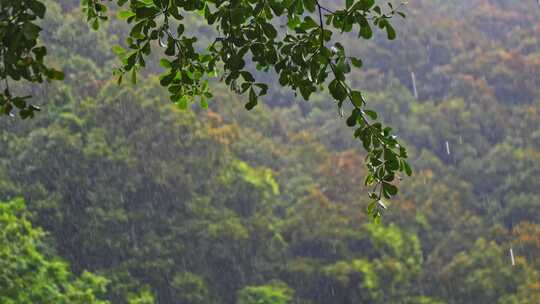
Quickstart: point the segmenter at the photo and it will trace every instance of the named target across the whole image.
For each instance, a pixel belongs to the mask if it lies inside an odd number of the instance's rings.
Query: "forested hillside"
[[[48,47],[49,64],[65,72],[65,81],[16,89],[30,90],[42,111],[31,120],[0,118],[0,272],[0,303],[252,304],[463,303],[540,303],[540,7],[536,0],[413,0],[406,7],[407,19],[397,22],[398,38],[389,42],[384,35],[366,42],[344,35],[341,42],[364,60],[364,67],[351,75],[354,86],[365,90],[369,107],[379,110],[383,120],[392,126],[408,148],[414,175],[400,181],[400,194],[387,208],[379,225],[368,216],[363,151],[328,96],[320,94],[307,103],[275,86],[253,112],[244,111],[244,101],[217,82],[212,85],[214,96],[207,109],[180,110],[168,101],[168,92],[159,85],[159,60],[153,60],[136,85],[118,84],[112,72],[118,63],[112,46],[122,44],[129,30],[123,22],[113,17],[100,32],[90,30],[76,0],[47,1],[47,14],[41,39]],[[191,31],[203,43],[210,32],[193,17]],[[275,75],[268,73],[259,76],[276,82]]]

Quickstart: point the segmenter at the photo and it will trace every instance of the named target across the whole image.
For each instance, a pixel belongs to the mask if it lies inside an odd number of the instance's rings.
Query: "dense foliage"
[[[0,3],[0,78],[3,82],[4,88],[0,95],[0,109],[2,114],[14,116],[13,111],[16,107],[19,111],[19,115],[23,118],[34,117],[34,112],[40,108],[26,101],[32,96],[17,96],[12,94],[9,85],[10,80],[19,81],[23,79],[32,83],[41,83],[44,79],[53,80],[63,79],[63,73],[48,67],[43,63],[47,50],[44,46],[38,45],[38,39],[41,28],[36,24],[36,20],[45,18],[46,6],[39,0],[9,1],[5,0]]]
[[[43,237],[43,232],[32,227],[31,223],[25,217],[25,206],[21,199],[6,203],[0,203],[0,285],[1,289],[0,301],[7,304],[16,303],[106,303],[97,299],[96,294],[105,292],[106,279],[84,271],[79,279],[72,280],[66,264],[62,262],[48,259],[38,250]]]
[[[374,0],[353,0],[322,2],[315,0],[232,0],[115,0],[113,10],[120,9],[116,15],[129,24],[129,34],[125,41],[125,48],[116,44],[112,49],[120,58],[122,65],[114,70],[120,84],[127,73],[136,85],[139,70],[145,68],[156,44],[164,48],[163,53],[158,52],[160,65],[165,69],[160,78],[160,84],[167,89],[171,99],[180,109],[186,109],[197,100],[205,110],[212,95],[208,81],[218,77],[234,92],[247,95],[249,100],[245,107],[250,110],[257,106],[259,96],[267,95],[270,83],[278,83],[309,100],[312,94],[327,87],[340,112],[351,109],[346,122],[349,127],[355,127],[354,137],[359,139],[368,154],[365,159],[368,171],[365,184],[373,187],[368,196],[373,200],[368,212],[375,220],[379,220],[385,205],[384,200],[396,195],[398,190],[394,183],[397,175],[403,173],[410,176],[413,172],[406,160],[408,152],[397,140],[390,127],[383,126],[376,112],[368,109],[361,91],[352,89],[345,76],[351,72],[351,66],[362,67],[361,59],[349,56],[343,45],[336,40],[334,32],[349,33],[355,29],[359,38],[372,39],[374,27],[385,31],[389,40],[396,39],[396,32],[390,21],[394,15],[406,16],[389,1],[382,5]],[[26,102],[30,96],[13,97],[9,88],[10,80],[18,81],[22,77],[31,82],[42,82],[44,74],[48,79],[63,79],[64,74],[47,68],[42,62],[47,50],[43,46],[35,47],[41,30],[34,20],[45,17],[46,5],[40,0],[6,0],[0,7],[0,61],[0,79],[5,82],[4,94],[0,96],[0,106],[3,113],[11,116],[15,106],[22,118],[32,117],[39,108]],[[103,0],[83,0],[82,4],[87,20],[95,30],[99,29],[101,21],[109,19],[109,8]],[[196,34],[185,32],[195,22],[204,22],[209,38],[201,44]],[[268,72],[271,68],[280,81],[257,82],[252,70]],[[278,32],[279,26],[286,27],[286,31]],[[196,19],[186,22],[188,15]]]
[[[130,26],[112,18],[101,31],[90,31],[76,2],[47,3],[47,17],[43,20],[41,37],[49,50],[49,64],[65,72],[65,80],[40,87],[32,86],[13,88],[31,92],[43,111],[30,121],[0,119],[0,202],[0,223],[20,232],[7,242],[0,238],[0,251],[25,265],[31,257],[38,260],[37,268],[53,268],[61,277],[60,282],[39,274],[29,276],[24,268],[1,267],[9,280],[0,280],[0,297],[14,284],[25,284],[41,297],[43,288],[70,286],[109,303],[255,304],[402,303],[535,303],[540,297],[540,58],[540,12],[535,1],[462,0],[450,1],[416,0],[407,7],[408,22],[396,25],[402,34],[395,42],[382,37],[359,43],[356,37],[344,36],[340,44],[366,60],[363,68],[350,73],[353,86],[365,88],[365,95],[410,149],[410,158],[418,174],[401,182],[401,191],[378,225],[365,215],[370,202],[364,195],[365,153],[352,139],[326,95],[314,93],[311,102],[300,101],[280,87],[269,91],[268,101],[249,112],[241,111],[242,101],[222,84],[213,85],[214,100],[206,110],[183,111],[168,101],[170,95],[161,88],[159,60],[149,60],[136,86],[118,85],[111,75],[116,59],[112,49],[126,38]],[[191,34],[204,41],[213,37],[206,24],[186,16]],[[32,251],[31,256],[13,254],[19,247]],[[26,294],[10,289],[9,300]],[[263,82],[274,81],[268,74]]]

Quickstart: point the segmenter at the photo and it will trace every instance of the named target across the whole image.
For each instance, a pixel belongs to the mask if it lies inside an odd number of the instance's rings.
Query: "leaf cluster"
[[[21,118],[33,117],[35,111],[39,111],[39,107],[30,103],[28,99],[32,96],[18,96],[9,89],[9,79],[16,81],[24,80],[35,83],[40,83],[46,80],[61,80],[65,77],[60,71],[47,67],[44,62],[47,51],[45,47],[38,44],[38,39],[42,29],[36,24],[37,20],[45,18],[46,7],[40,0],[5,0],[0,6],[0,78],[4,83],[4,90],[0,94],[0,110],[3,114],[12,116],[16,108]]]

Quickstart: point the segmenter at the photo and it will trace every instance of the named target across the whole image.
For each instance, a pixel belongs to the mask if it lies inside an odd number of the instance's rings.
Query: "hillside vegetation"
[[[380,111],[384,121],[393,127],[408,149],[415,174],[400,181],[400,194],[387,208],[379,225],[368,218],[363,148],[353,138],[329,97],[321,93],[307,103],[274,86],[262,104],[249,113],[240,99],[217,82],[208,109],[180,110],[168,102],[168,93],[159,84],[159,63],[148,66],[137,85],[117,85],[112,73],[117,61],[112,48],[125,39],[128,28],[114,17],[101,32],[90,31],[75,0],[49,1],[42,39],[48,45],[49,63],[65,72],[64,82],[28,87],[43,110],[33,120],[0,119],[0,202],[0,250],[0,266],[9,258],[20,266],[0,267],[0,303],[140,303],[219,304],[496,303],[539,303],[540,293],[540,8],[537,1],[477,0],[442,1],[416,0],[406,6],[407,19],[398,23],[398,40],[361,41],[344,35],[341,42],[364,60],[364,68],[353,73],[352,84],[365,90],[369,106]],[[210,30],[193,20],[191,30],[203,43]],[[260,75],[271,82],[275,74]]]

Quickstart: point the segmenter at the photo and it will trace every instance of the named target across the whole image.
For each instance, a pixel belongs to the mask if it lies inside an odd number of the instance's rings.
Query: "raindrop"
[[[446,141],[446,151],[449,156],[450,154],[450,146],[448,141]]]
[[[418,93],[416,84],[416,80],[414,72],[411,72],[411,76],[413,88],[413,91],[415,99],[418,100]]]
[[[167,37],[164,36],[162,37],[161,37],[158,39],[160,47],[165,48],[167,47],[167,43],[162,40],[162,39]]]
[[[510,248],[510,254],[511,262],[512,266],[515,266],[515,259],[513,251],[513,248]]]

